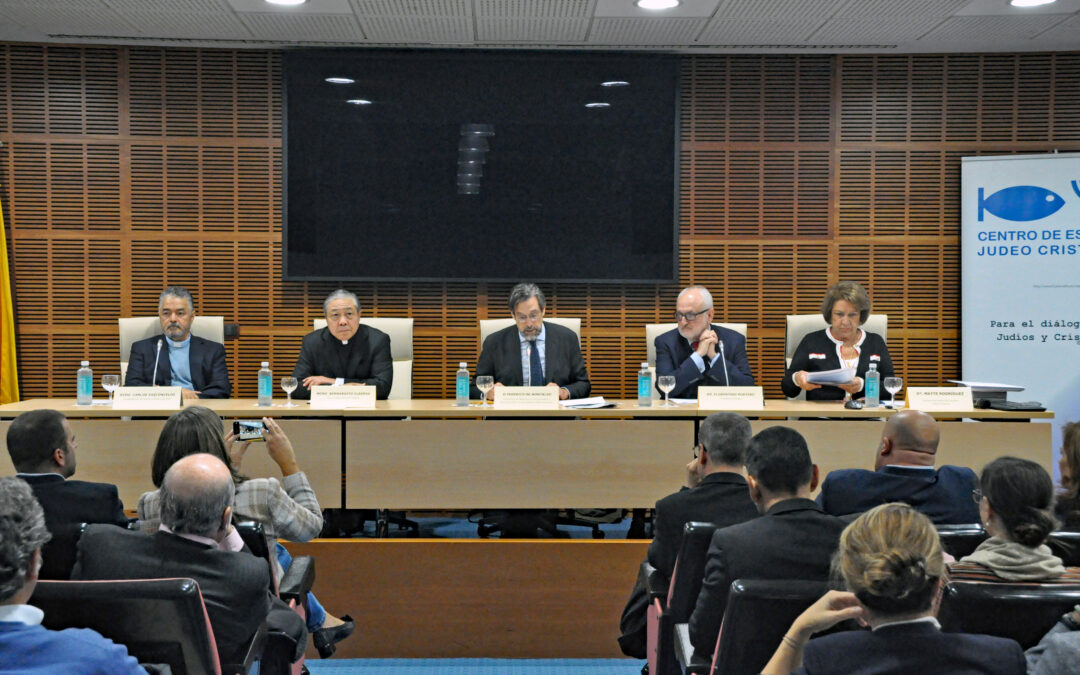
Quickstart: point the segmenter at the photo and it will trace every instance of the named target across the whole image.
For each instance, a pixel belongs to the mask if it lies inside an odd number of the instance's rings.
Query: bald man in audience
[[[893,502],[904,502],[926,515],[936,524],[963,524],[980,522],[977,504],[971,499],[972,491],[978,485],[976,475],[971,468],[945,465],[935,470],[936,456],[940,435],[936,421],[927,413],[914,410],[902,410],[887,421],[876,454],[874,471],[862,469],[847,469],[830,472],[824,481],[817,501],[827,513],[838,516],[861,513],[881,504]]]
[[[78,560],[71,578],[93,580],[163,578],[192,578],[198,583],[209,617],[222,663],[242,663],[248,644],[264,619],[271,631],[280,631],[296,639],[298,650],[293,656],[294,661],[302,655],[307,638],[304,621],[283,602],[270,594],[270,568],[267,562],[245,551],[235,552],[221,550],[218,546],[229,530],[234,492],[233,476],[222,461],[210,454],[194,454],[177,461],[166,473],[160,490],[161,524],[159,531],[151,535],[102,525],[89,526],[79,541]]]

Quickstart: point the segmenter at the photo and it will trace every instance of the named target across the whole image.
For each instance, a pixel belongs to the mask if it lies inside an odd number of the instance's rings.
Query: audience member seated
[[[752,433],[749,421],[736,413],[722,412],[712,414],[701,423],[694,458],[687,466],[687,481],[684,488],[656,502],[654,521],[654,537],[648,549],[648,562],[662,575],[664,586],[671,580],[685,524],[692,521],[711,522],[723,527],[747,521],[760,515],[750,498],[744,468],[746,452]],[[645,628],[647,604],[647,590],[640,578],[622,615],[620,645],[628,656],[646,659]]]
[[[70,480],[76,470],[76,453],[77,443],[66,418],[56,410],[42,409],[23,413],[12,422],[7,433],[7,448],[19,477],[27,482],[44,510],[46,524],[54,540],[54,545],[47,548],[51,555],[41,572],[40,579],[67,579],[74,563],[74,534],[80,523],[107,523],[125,527],[128,523],[116,486],[109,484]]]
[[[1029,460],[1003,456],[985,466],[980,479],[980,488],[973,496],[978,499],[981,523],[990,537],[980,544],[973,553],[948,566],[951,580],[1001,582],[1080,583],[1080,568],[1068,567],[1044,543],[1055,524],[1051,511],[1054,490],[1051,477],[1040,465]]]
[[[202,452],[214,455],[228,467],[236,487],[233,512],[238,520],[252,520],[262,523],[270,550],[275,550],[275,572],[279,578],[291,560],[287,551],[276,539],[305,542],[319,535],[323,522],[317,498],[305,475],[300,469],[290,440],[273,418],[263,418],[266,451],[282,471],[283,479],[267,478],[250,479],[239,473],[239,467],[252,442],[236,443],[233,435],[223,436],[221,419],[210,409],[200,406],[189,406],[171,416],[160,433],[152,462],[152,482],[159,488],[168,469],[181,458]],[[353,632],[354,624],[348,614],[342,619],[327,614],[312,593],[308,595],[308,628],[321,655],[328,658],[335,650],[334,645]],[[157,532],[160,522],[161,496],[159,490],[142,494],[138,503],[138,514],[141,528],[148,533]],[[243,546],[233,534],[230,524],[230,535],[223,546],[228,550],[238,550]]]
[[[765,516],[715,531],[709,548],[702,588],[689,623],[689,636],[694,649],[694,663],[709,663],[715,647],[731,583],[737,579],[787,579],[828,580],[831,556],[837,548],[844,521],[827,514],[809,497],[818,484],[818,467],[812,462],[805,439],[796,430],[774,425],[754,436],[747,451],[746,466],[750,497]]]
[[[231,471],[220,459],[208,454],[194,454],[180,459],[166,472],[159,491],[161,526],[153,535],[99,525],[89,526],[79,541],[77,562],[72,579],[101,580],[171,578],[192,578],[199,584],[216,641],[220,660],[224,663],[241,663],[251,638],[264,620],[270,629],[282,632],[296,640],[297,648],[292,660],[300,659],[306,644],[306,632],[302,618],[270,592],[270,571],[266,562],[247,553],[221,550],[220,545],[231,528],[232,507],[235,488]]]
[[[934,466],[940,436],[938,426],[932,416],[917,410],[902,410],[886,422],[875,460],[875,470],[847,469],[830,472],[823,482],[817,501],[827,513],[838,516],[861,513],[880,504],[895,502],[907,503],[926,515],[936,524],[964,524],[980,522],[978,508],[971,499],[972,490],[977,486],[977,476],[970,468],[947,465],[935,470]]]
[[[1037,645],[1026,651],[1028,675],[1069,675],[1075,672],[1080,661],[1080,604],[1071,611],[1065,614],[1047,633]]]
[[[935,617],[944,569],[943,556],[936,530],[928,518],[904,503],[880,505],[860,516],[843,531],[836,563],[849,591],[830,591],[795,620],[762,673],[768,675],[795,673],[849,675],[861,674],[962,673],[997,675],[1022,675],[1025,671],[1024,655],[1016,641],[977,634],[943,633]],[[810,640],[810,636],[847,619],[857,619],[872,630],[845,631]]]
[[[41,625],[44,616],[41,610],[28,604],[38,580],[42,559],[42,546],[50,539],[44,513],[26,482],[16,477],[0,477],[0,673],[76,673],[85,675],[146,674],[145,670],[128,653],[125,647],[114,643],[92,630],[71,628],[60,631],[48,630]]]
[[[1058,494],[1055,501],[1055,513],[1060,522],[1060,530],[1080,531],[1080,422],[1072,422],[1064,425],[1063,430],[1063,440],[1059,462],[1059,467],[1061,482],[1061,490]]]

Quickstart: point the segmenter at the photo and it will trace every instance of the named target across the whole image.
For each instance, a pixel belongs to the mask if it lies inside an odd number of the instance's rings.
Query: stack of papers
[[[588,409],[614,407],[615,403],[609,403],[602,397],[595,397],[579,399],[572,399],[564,400],[559,402],[560,406],[573,409]]]
[[[834,385],[839,384],[844,384],[850,382],[854,379],[856,370],[853,368],[843,368],[833,370],[813,372],[808,372],[806,378],[807,383]]]

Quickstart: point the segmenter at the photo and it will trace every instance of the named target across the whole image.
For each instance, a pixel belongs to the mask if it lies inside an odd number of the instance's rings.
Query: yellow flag
[[[9,268],[2,208],[0,208],[0,404],[15,402],[19,400],[16,352],[14,309],[11,290],[11,276]]]

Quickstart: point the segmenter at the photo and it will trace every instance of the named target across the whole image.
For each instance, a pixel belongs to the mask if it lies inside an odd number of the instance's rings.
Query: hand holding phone
[[[237,420],[233,422],[233,435],[238,439],[242,441],[264,441],[264,421],[248,419],[249,420]]]

